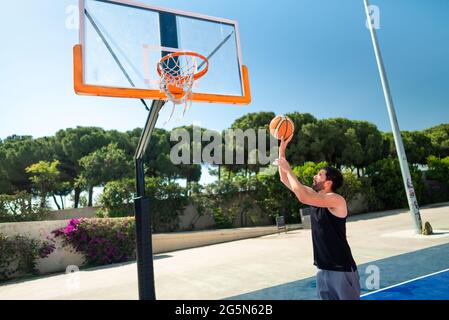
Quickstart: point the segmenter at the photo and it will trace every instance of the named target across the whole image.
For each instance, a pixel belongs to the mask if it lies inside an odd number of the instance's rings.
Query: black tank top
[[[340,218],[335,216],[326,208],[311,207],[311,223],[314,259],[314,265],[323,270],[340,271],[348,272],[357,270],[357,268],[348,243],[346,237],[346,218]]]

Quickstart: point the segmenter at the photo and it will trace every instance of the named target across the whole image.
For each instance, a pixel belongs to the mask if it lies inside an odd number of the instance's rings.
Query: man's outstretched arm
[[[293,193],[295,194],[299,201],[307,205],[318,207],[330,208],[334,208],[338,207],[342,205],[344,200],[343,198],[335,194],[322,194],[318,193],[311,188],[304,185],[299,181],[291,169],[290,165],[285,158],[278,159],[279,169],[284,172]]]
[[[281,168],[278,164],[278,169],[280,177],[281,182],[291,191],[293,191],[293,190],[289,182],[287,175],[285,171],[281,169]],[[284,140],[281,141],[281,144],[279,150],[279,158],[286,158],[285,151],[286,153],[286,148],[291,139],[290,137],[290,139],[286,141]]]

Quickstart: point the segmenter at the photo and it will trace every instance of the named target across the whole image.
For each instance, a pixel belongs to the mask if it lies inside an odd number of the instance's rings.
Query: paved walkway
[[[312,247],[310,230],[296,230],[287,234],[273,235],[157,255],[154,262],[156,287],[156,294],[158,299],[300,299],[315,299],[315,268],[312,264]],[[378,267],[380,271],[380,286],[384,287],[426,274],[449,268],[449,204],[439,207],[422,209],[422,219],[431,223],[437,234],[428,237],[416,235],[411,231],[413,224],[409,212],[402,210],[360,215],[350,218],[348,222],[348,237],[362,280],[363,293],[369,290],[364,286],[369,268]],[[135,262],[121,265],[86,270],[70,275],[58,275],[42,277],[31,280],[13,282],[0,287],[0,299],[137,299],[137,271]]]

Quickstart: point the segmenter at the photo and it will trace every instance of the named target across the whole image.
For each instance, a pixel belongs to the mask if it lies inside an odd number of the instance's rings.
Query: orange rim
[[[162,77],[162,71],[160,67],[162,62],[163,62],[174,57],[184,56],[182,55],[197,57],[204,61],[206,65],[204,69],[194,74],[194,80],[197,80],[205,75],[208,71],[209,66],[209,62],[207,58],[202,55],[195,52],[185,51],[180,51],[167,55],[160,59],[159,63],[157,65],[157,71],[160,77],[161,75]],[[186,76],[177,76],[181,78],[189,78]]]

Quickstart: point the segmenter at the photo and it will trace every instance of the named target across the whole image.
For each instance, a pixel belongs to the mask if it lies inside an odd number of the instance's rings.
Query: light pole
[[[365,10],[367,18],[367,24],[369,28],[371,36],[375,54],[383,89],[385,99],[388,111],[397,152],[405,189],[407,197],[411,215],[415,225],[415,229],[416,233],[422,233],[422,223],[418,204],[415,191],[413,185],[405,151],[397,119],[390,88],[385,69],[377,37],[376,31],[371,20],[369,0],[364,0]]]

